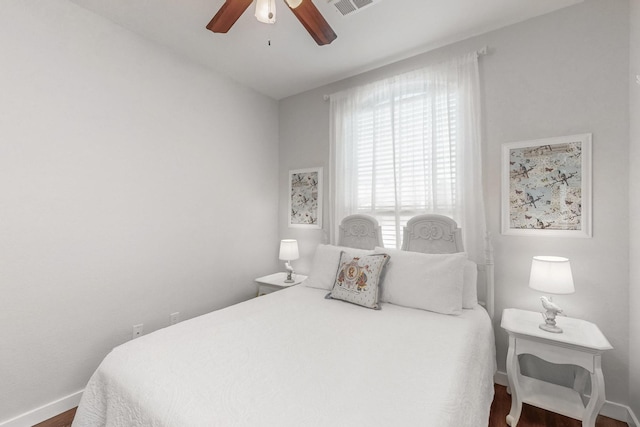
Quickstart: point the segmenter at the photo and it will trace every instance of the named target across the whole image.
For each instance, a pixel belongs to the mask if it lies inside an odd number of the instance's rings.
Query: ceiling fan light
[[[302,2],[304,0],[285,0],[289,7],[293,9],[297,8]]]
[[[276,17],[275,0],[256,0],[256,8],[255,15],[257,20],[264,23],[272,24],[276,22]]]

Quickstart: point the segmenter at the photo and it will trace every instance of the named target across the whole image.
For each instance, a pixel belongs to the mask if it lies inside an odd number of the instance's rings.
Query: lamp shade
[[[529,284],[530,288],[547,293],[558,294],[569,294],[575,292],[571,269],[569,259],[561,257],[549,256],[535,256],[532,261]]]
[[[299,254],[297,240],[289,239],[281,240],[280,247],[279,255],[279,259],[287,261],[295,260],[299,258]]]
[[[275,0],[256,0],[256,8],[255,15],[257,20],[264,23],[272,24],[276,22],[276,17]]]

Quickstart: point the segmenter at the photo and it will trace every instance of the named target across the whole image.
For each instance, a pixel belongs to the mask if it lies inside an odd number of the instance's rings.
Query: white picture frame
[[[502,144],[502,160],[501,223],[502,233],[506,235],[522,235],[579,237],[588,238],[592,237],[592,135],[589,133],[509,143]]]
[[[289,171],[289,204],[288,227],[295,228],[322,229],[322,201],[323,167],[314,167],[316,168],[297,169]]]

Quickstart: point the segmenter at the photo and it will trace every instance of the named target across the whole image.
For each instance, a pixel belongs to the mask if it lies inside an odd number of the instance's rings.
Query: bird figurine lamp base
[[[555,333],[561,333],[564,331],[556,325],[556,321],[555,319],[557,315],[563,312],[557,305],[553,303],[551,298],[542,297],[541,299],[543,306],[546,311],[541,313],[545,323],[540,324],[539,328],[548,332]]]
[[[290,261],[288,261],[285,263],[285,267],[287,271],[287,277],[284,281],[284,283],[294,283],[294,280],[292,276],[294,273],[293,267],[291,266]]]
[[[564,331],[559,327],[557,326],[555,320],[550,320],[545,318],[545,323],[539,324],[539,328],[545,331],[553,333],[561,333]],[[543,313],[543,318],[545,315],[545,313]]]

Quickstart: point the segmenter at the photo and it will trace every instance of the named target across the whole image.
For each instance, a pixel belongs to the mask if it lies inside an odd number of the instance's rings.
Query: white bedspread
[[[208,426],[427,426],[442,427],[487,426],[493,391],[493,376],[495,369],[495,344],[490,320],[484,309],[464,310],[463,316],[450,316],[385,304],[379,312],[339,301],[323,299],[327,291],[297,286],[189,320],[142,337],[115,348],[102,362],[85,389],[73,426]]]

